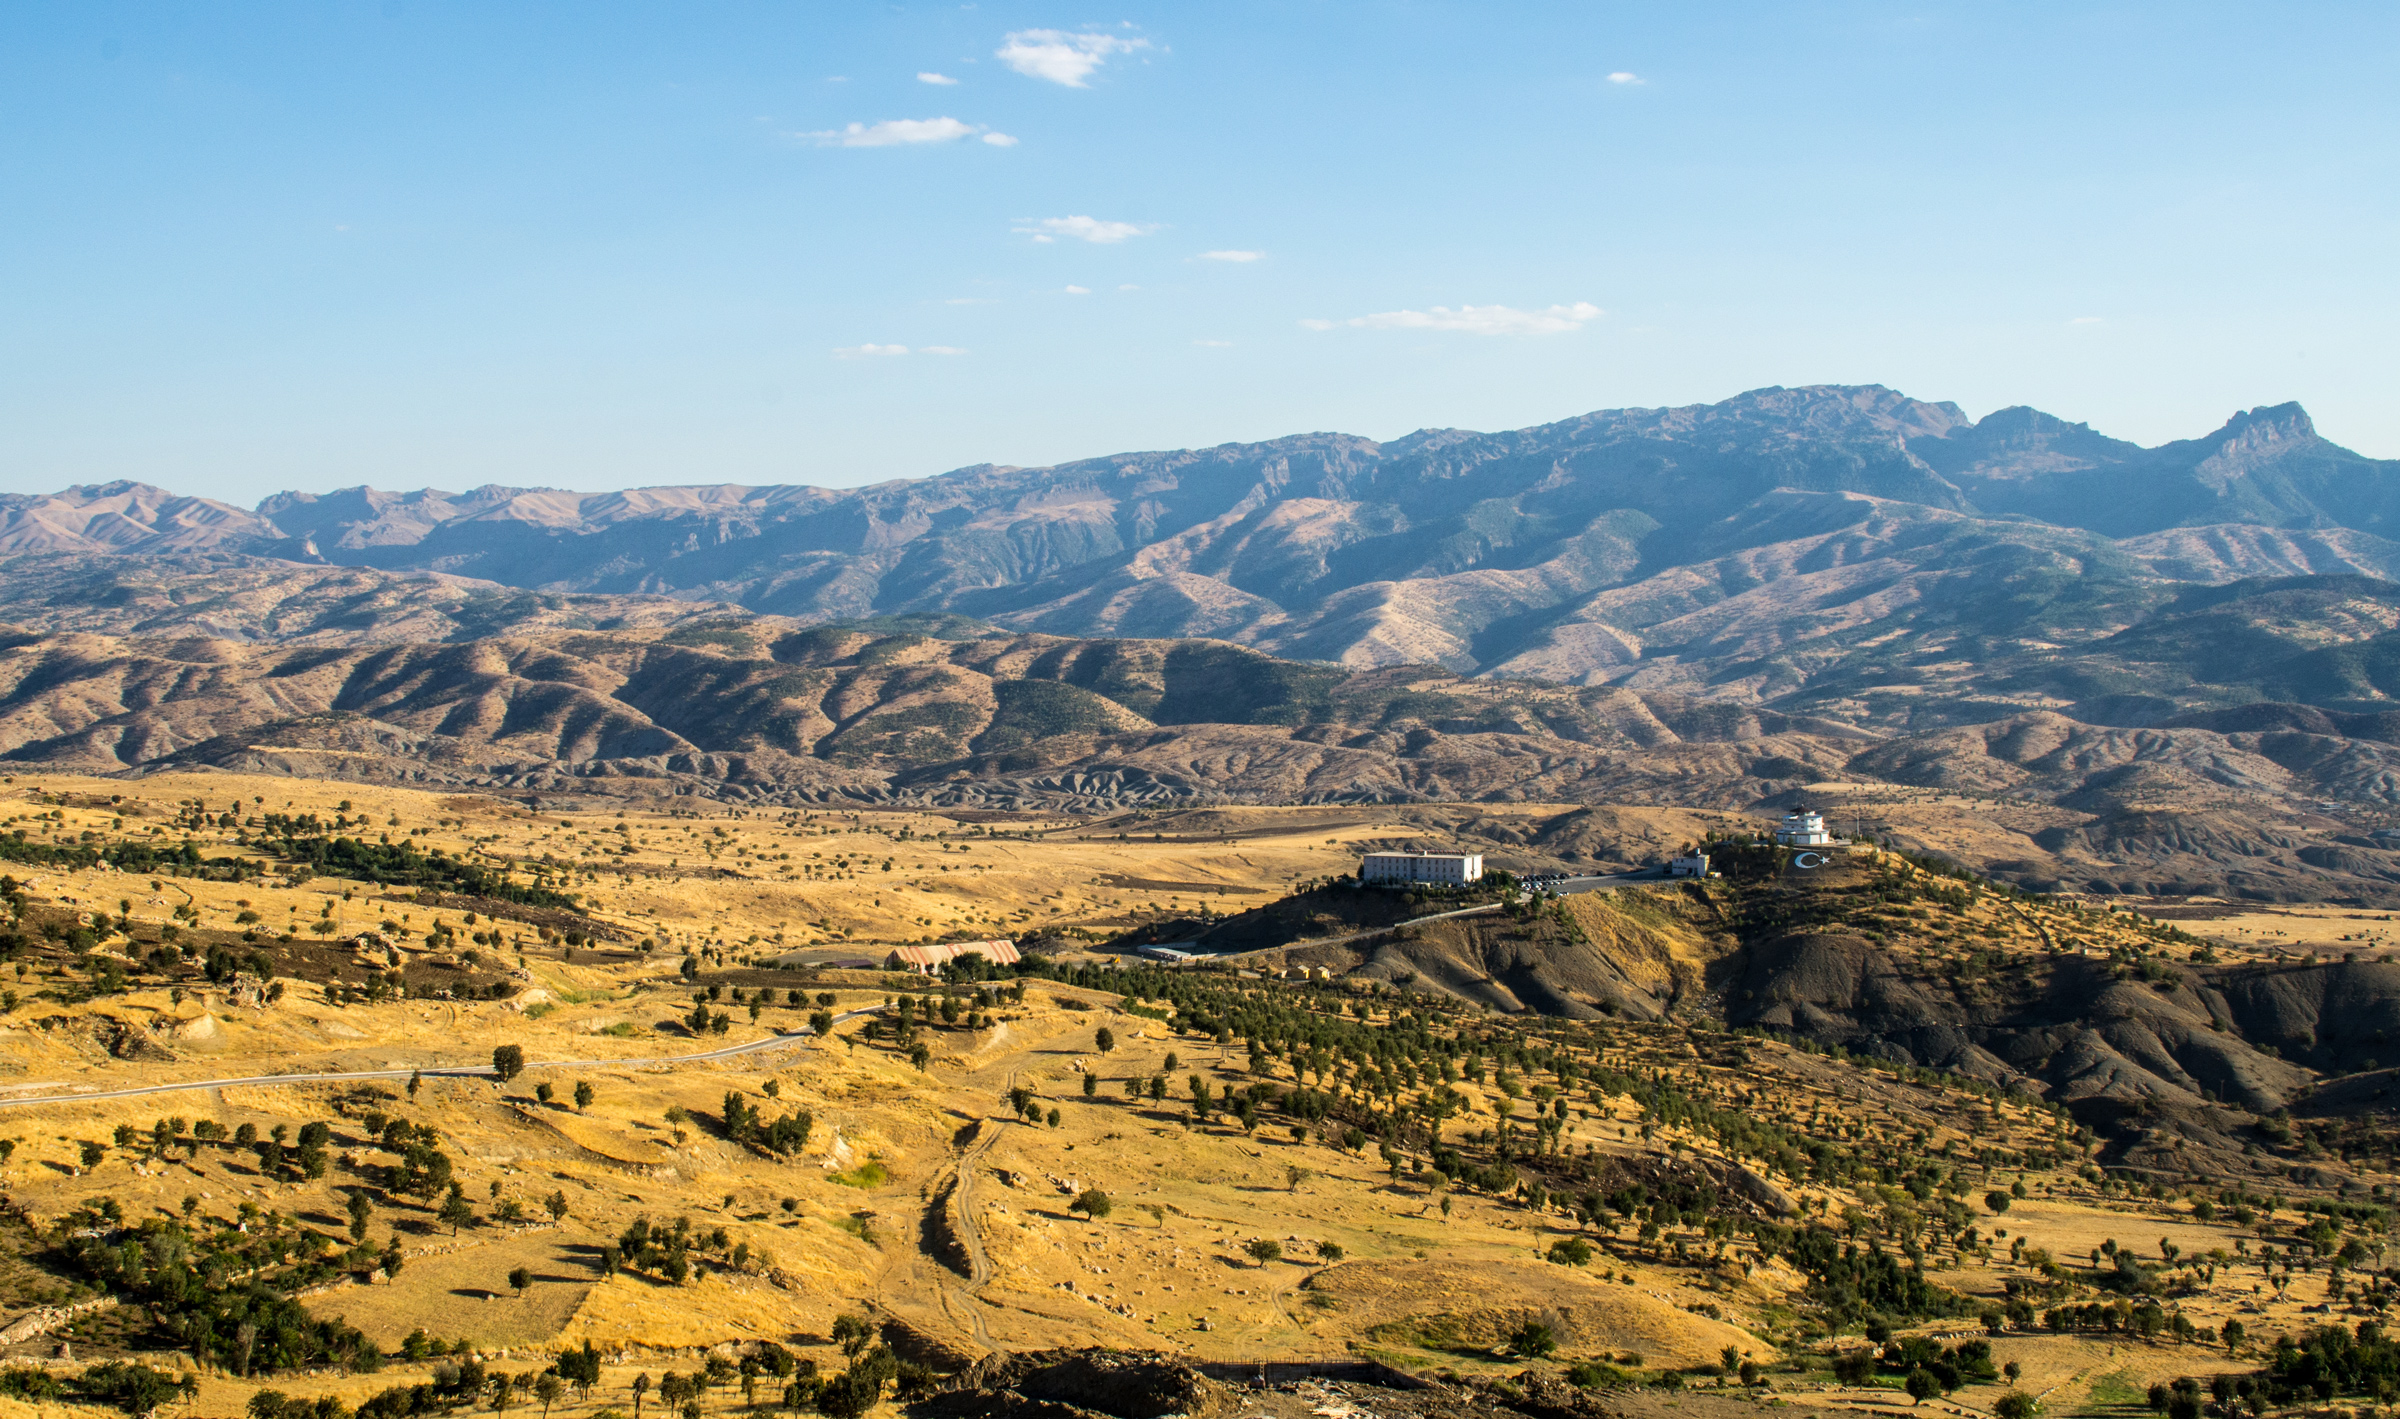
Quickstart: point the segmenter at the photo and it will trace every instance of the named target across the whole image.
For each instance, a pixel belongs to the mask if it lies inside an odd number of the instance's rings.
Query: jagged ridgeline
[[[2021,406],[1970,420],[1960,408],[1872,386],[1759,389],[1709,406],[1606,410],[1516,431],[1425,430],[1387,443],[1327,432],[1211,448],[1124,453],[1042,468],[980,466],[858,489],[704,486],[587,494],[523,488],[277,494],[250,511],[128,482],[0,499],[0,544],[17,553],[13,607],[40,628],[223,634],[278,640],[456,641],[533,630],[690,627],[732,607],[806,622],[949,614],[1057,636],[1228,639],[1285,657],[1370,668],[1408,663],[1573,682],[1641,677],[1651,686],[1775,704],[1800,691],[1903,723],[1954,662],[2080,646],[2126,629],[2187,586],[2291,575],[2388,577],[2400,563],[2392,466],[2324,440],[2297,404],[2249,410],[2203,436],[2147,449]],[[219,577],[209,596],[182,594],[169,563]],[[2155,693],[2091,683],[2080,700]]]

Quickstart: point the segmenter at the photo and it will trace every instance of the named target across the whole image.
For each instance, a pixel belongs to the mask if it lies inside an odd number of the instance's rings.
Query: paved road
[[[1561,878],[1546,889],[1557,895],[1576,894],[1628,885],[1661,882],[1671,880],[1663,872],[1648,870],[1622,874]]]
[[[336,1072],[287,1073],[167,1083],[115,1090],[57,1093],[0,1099],[0,1108],[59,1102],[84,1102],[240,1086],[265,1086],[410,1078],[413,1074],[431,1078],[491,1077],[497,1073],[493,1065],[483,1064]],[[814,1037],[814,1029],[806,1027],[702,1053],[657,1057],[527,1061],[525,1069],[663,1066],[673,1067],[705,1063],[753,1053],[805,1044]],[[836,1017],[836,1024],[879,1012],[880,1007],[852,1010]]]

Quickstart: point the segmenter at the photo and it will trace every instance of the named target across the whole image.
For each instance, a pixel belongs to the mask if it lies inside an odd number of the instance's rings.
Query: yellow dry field
[[[2393,913],[2365,911],[2337,906],[2278,906],[2265,909],[2224,904],[2208,915],[2173,921],[2189,933],[2222,943],[2242,956],[2272,956],[2282,951],[2329,956],[2355,952],[2363,959],[2385,956],[2400,948],[2400,924]]]
[[[550,798],[538,813],[517,801],[481,795],[418,793],[345,783],[213,774],[165,774],[131,781],[19,774],[0,783],[0,829],[24,829],[34,841],[70,841],[83,833],[196,842],[205,855],[235,850],[231,829],[188,833],[168,822],[177,805],[349,818],[352,836],[408,841],[521,874],[540,863],[600,915],[672,949],[714,940],[843,955],[842,945],[883,946],[978,932],[1013,936],[1041,928],[1099,935],[1152,916],[1240,911],[1304,881],[1355,870],[1361,849],[1404,843],[1447,846],[1399,810],[1365,807],[1215,809],[1092,820],[1024,815],[723,808],[645,809]],[[129,901],[136,920],[163,920],[178,904],[194,904],[206,926],[231,926],[249,892],[229,885],[167,878],[155,888],[121,874],[14,871],[46,897],[93,910]],[[386,916],[415,929],[421,915],[323,889],[252,906],[275,928],[289,919],[315,920],[329,894],[342,930],[370,929]],[[1629,835],[1655,856],[1707,826],[1732,826],[1732,816],[1667,809],[1617,809]],[[1479,805],[1467,816],[1475,827],[1500,831],[1556,817],[1574,805]],[[71,800],[49,810],[44,795]]]
[[[104,1196],[132,1219],[190,1211],[346,1231],[345,1203],[390,1156],[369,1149],[356,1118],[369,1109],[437,1129],[477,1216],[455,1233],[419,1200],[377,1201],[366,1234],[402,1247],[398,1276],[309,1298],[389,1349],[419,1330],[523,1369],[588,1340],[609,1358],[601,1390],[560,1414],[627,1407],[634,1373],[696,1368],[706,1346],[771,1338],[838,1370],[827,1336],[843,1313],[898,1320],[955,1351],[1107,1344],[1235,1360],[1370,1354],[1415,1368],[1518,1366],[1499,1347],[1525,1318],[1555,1317],[1569,1353],[1663,1366],[1712,1362],[1725,1346],[1764,1356],[1802,1281],[1785,1266],[1670,1265],[1669,1245],[1391,1176],[1371,1143],[1354,1154],[1276,1125],[1191,1127],[1181,1103],[1186,1075],[1247,1083],[1247,1059],[1170,1033],[1116,996],[1037,981],[980,1027],[933,1027],[924,1068],[844,1027],[826,1042],[796,1032],[824,995],[838,1013],[882,1008],[894,978],[846,968],[768,970],[769,963],[878,959],[889,944],[970,929],[1017,935],[1036,922],[1101,931],[1147,914],[1238,906],[1353,865],[1359,844],[1412,839],[1411,828],[1374,810],[1256,809],[1158,828],[871,813],[627,813],[223,774],[108,781],[21,775],[0,786],[0,826],[40,841],[146,834],[193,799],[214,813],[307,812],[519,868],[546,855],[627,949],[564,955],[515,921],[484,922],[493,960],[523,974],[514,1000],[334,1004],[306,980],[265,1004],[212,987],[140,989],[73,1004],[24,974],[0,1023],[0,1100],[73,1096],[0,1108],[0,1136],[16,1142],[0,1180],[37,1226]],[[161,922],[183,904],[205,929],[390,931],[412,956],[436,923],[466,931],[459,912],[362,883],[270,875],[239,884],[9,866],[32,902]],[[1999,1222],[2068,1260],[2108,1237],[2153,1253],[2162,1234],[2193,1252],[2235,1247],[2234,1231],[2106,1208],[2062,1175]],[[273,1182],[231,1147],[126,1148],[111,1138],[170,1117],[262,1131],[334,1121],[336,1164],[316,1182]],[[2024,1336],[2003,1343],[2041,1379],[2090,1390],[2095,1375],[2197,1372],[2200,1357],[2167,1348]],[[727,1235],[689,1284],[599,1269],[600,1248],[639,1217]],[[772,980],[767,1006],[720,1036],[689,1034],[682,948],[722,942],[731,979]],[[1819,1060],[1773,1049],[1777,1072],[1740,1082],[1750,1106],[1852,1108],[1894,1125],[1904,1105],[1846,1092]],[[771,1115],[804,1108],[815,1122],[803,1156],[782,1163],[700,1127],[734,1089]],[[1698,1137],[1636,1135],[1637,1110],[1623,1098],[1572,1113],[1561,1146],[1605,1154],[1707,1149]],[[2231,1266],[2194,1313],[2250,1316],[2254,1333],[2298,1324],[2310,1295],[2252,1297],[2256,1269]],[[425,1376],[430,1365],[396,1361],[378,1375],[279,1379],[288,1393],[359,1398]],[[505,1043],[534,1064],[511,1085],[429,1072],[486,1062]],[[210,1374],[197,1413],[232,1414],[253,1386]],[[1600,1248],[1588,1268],[1544,1261],[1551,1244],[1576,1234]],[[1495,1122],[1497,1094],[1465,1084],[1464,1130]],[[1967,1290],[1997,1296],[2006,1260],[1953,1278]],[[1166,1105],[1127,1097],[1126,1080],[1171,1080]],[[1833,1215],[1875,1199],[1794,1188]],[[1011,1088],[1044,1100],[1039,1124],[1013,1117]],[[1101,1220],[1069,1207],[1094,1187],[1115,1203]],[[207,855],[238,851],[230,829],[194,834]],[[48,1357],[54,1335],[9,1347],[9,1359]],[[1968,1124],[1911,1118],[1961,1139]],[[380,1079],[288,1078],[367,1071]]]

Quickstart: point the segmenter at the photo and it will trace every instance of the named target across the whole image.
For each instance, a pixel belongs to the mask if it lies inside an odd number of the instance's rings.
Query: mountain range
[[[2399,467],[2326,442],[2296,404],[2245,411],[2208,436],[2146,449],[2022,407],[1970,421],[1959,409],[1870,386],[1759,390],[1712,406],[1608,411],[1512,433],[1427,430],[1385,444],[1333,433],[1031,468],[986,467],[850,490],[706,486],[588,494],[536,489],[278,494],[251,511],[127,482],[0,499],[1,755],[103,773],[210,764],[525,788],[609,779],[692,792],[1002,804],[1226,798],[1684,802],[1769,808],[1804,801],[1828,782],[1969,793],[2043,807],[2009,850],[2027,879],[2293,895],[2385,895],[2400,879],[2373,830],[2400,809]]]
[[[932,611],[967,615],[1008,629],[1074,636],[1207,637],[1360,668],[1431,662],[1460,673],[1684,689],[1771,702],[1827,677],[1856,679],[1861,645],[1909,627],[1909,653],[2045,648],[2123,629],[2183,585],[2271,575],[2392,574],[2399,564],[2400,486],[2392,465],[2326,442],[2296,404],[2248,410],[2208,436],[2146,449],[2020,406],[1970,422],[1959,409],[1870,386],[1759,390],[1711,406],[1607,411],[1510,433],[1426,430],[1386,443],[1338,434],[1100,458],[1043,468],[982,467],[862,488],[699,486],[588,493],[512,488],[276,494],[249,511],[127,482],[0,499],[0,554],[228,555],[461,577],[547,593],[646,595],[718,602],[813,622]]]

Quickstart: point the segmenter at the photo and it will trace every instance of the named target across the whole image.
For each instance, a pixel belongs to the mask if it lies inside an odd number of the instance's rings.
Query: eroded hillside
[[[1727,876],[1705,882],[1625,886],[1521,902],[1502,884],[1463,893],[1402,894],[1333,882],[1208,923],[1166,922],[1123,938],[1131,942],[1168,937],[1255,969],[1319,971],[1440,994],[1491,1010],[1591,1021],[1714,1020],[1912,1069],[1932,1069],[2039,1097],[2065,1110],[2105,1142],[2110,1163],[2147,1172],[2268,1179],[2311,1173],[2353,1154],[2390,1158],[2400,1145],[2377,1101],[2400,1076],[2400,965],[2354,948],[2288,957],[2284,948],[2202,920],[2180,926],[2085,899],[2027,894],[1894,854],[1864,850],[1809,872],[1740,844],[1747,830],[1713,844]],[[2289,1125],[2291,1113],[2341,1114],[2339,1147],[2327,1147]]]
[[[661,629],[563,630],[444,643],[297,646],[77,634],[19,635],[0,652],[0,756],[26,768],[127,775],[209,769],[547,795],[704,799],[762,804],[1018,807],[1117,813],[1242,803],[1579,804],[1525,824],[1494,825],[1496,841],[1554,866],[1627,865],[1625,844],[1639,836],[1645,862],[1673,835],[1626,834],[1620,805],[1720,812],[1827,806],[1900,841],[2047,888],[2275,900],[2388,900],[2400,886],[2395,750],[2381,716],[2261,704],[2139,729],[2094,726],[2042,709],[1973,727],[1894,735],[1827,719],[1624,688],[1461,677],[1431,666],[1369,671],[1272,659],[1219,641],[1072,641],[947,621],[809,627],[717,616]]]

